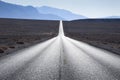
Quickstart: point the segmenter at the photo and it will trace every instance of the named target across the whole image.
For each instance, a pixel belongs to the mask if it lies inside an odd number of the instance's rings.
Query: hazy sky
[[[120,0],[1,0],[4,1],[16,4],[18,4],[26,6],[26,5],[39,6],[50,6],[63,9],[69,10],[75,13],[76,13],[92,18],[102,17],[109,16],[120,16]]]

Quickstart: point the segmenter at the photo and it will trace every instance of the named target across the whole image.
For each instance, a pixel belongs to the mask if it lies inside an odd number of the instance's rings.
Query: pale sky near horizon
[[[74,13],[80,14],[86,16],[90,18],[96,18],[110,16],[120,16],[120,0],[1,0],[3,1],[11,3],[16,4],[27,6],[29,5],[34,6],[49,6],[57,8],[69,10],[73,12]]]

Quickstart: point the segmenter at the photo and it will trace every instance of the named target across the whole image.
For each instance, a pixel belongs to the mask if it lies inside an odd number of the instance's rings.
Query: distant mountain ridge
[[[86,19],[87,17],[81,15],[75,14],[69,11],[61,9],[54,8],[46,6],[38,7],[37,8],[30,6],[23,6],[9,3],[1,1],[0,2],[0,18],[13,18],[28,19],[33,19],[48,20],[69,20],[82,19]]]
[[[109,16],[107,17],[105,18],[116,18],[120,19],[120,16]]]
[[[8,3],[1,1],[0,2],[0,18],[14,18],[29,19],[35,19],[50,20],[65,20],[63,18],[56,15],[50,14],[43,14],[39,13],[39,11],[35,8],[31,6],[22,6]]]
[[[57,15],[64,18],[64,19],[69,20],[82,19],[86,19],[88,18],[82,15],[75,14],[69,11],[62,9],[55,8],[46,6],[41,6],[43,7],[37,7],[37,8],[40,13],[47,14],[52,14]]]
[[[55,8],[47,6],[37,7],[27,6],[23,6],[9,3],[5,2],[4,2],[0,0],[0,18],[11,18],[26,19],[31,19],[46,20],[72,20],[87,19],[91,19],[86,17],[85,16],[76,14],[71,12],[67,10]],[[109,17],[99,18],[95,18],[98,19],[120,19],[120,16],[107,16]]]

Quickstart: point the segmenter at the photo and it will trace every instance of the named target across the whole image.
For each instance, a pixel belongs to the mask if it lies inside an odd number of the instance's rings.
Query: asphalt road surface
[[[114,54],[110,52],[94,47],[82,42],[78,41],[75,40],[68,37],[64,36],[62,21],[60,21],[60,25],[59,32],[58,36],[51,39],[42,43],[32,46],[23,50],[18,51],[9,55],[5,56],[0,59],[0,80],[120,80],[120,56]]]

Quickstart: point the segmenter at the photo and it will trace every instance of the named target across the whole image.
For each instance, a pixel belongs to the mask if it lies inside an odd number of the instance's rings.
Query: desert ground
[[[117,54],[120,54],[120,19],[88,19],[84,20],[78,20],[67,22],[68,21],[64,22],[64,28],[66,29],[64,29],[67,36],[75,39],[78,40],[82,41],[94,46],[107,50],[113,52]]]
[[[12,19],[0,19],[0,56],[6,55],[17,50],[24,49],[22,48],[29,47],[31,45],[32,45],[42,42],[51,38],[52,38],[57,35],[58,29],[59,21],[50,21],[34,20]]]
[[[2,19],[1,17],[0,22],[0,56],[6,55],[17,50],[19,50],[44,41],[54,37],[58,35],[59,23],[59,21],[38,20],[34,20],[16,19]],[[84,20],[66,21],[63,22],[64,26],[65,35],[69,37],[74,38],[74,39],[82,41],[94,46],[107,50],[113,52],[117,54],[120,54],[120,19],[86,19]]]

